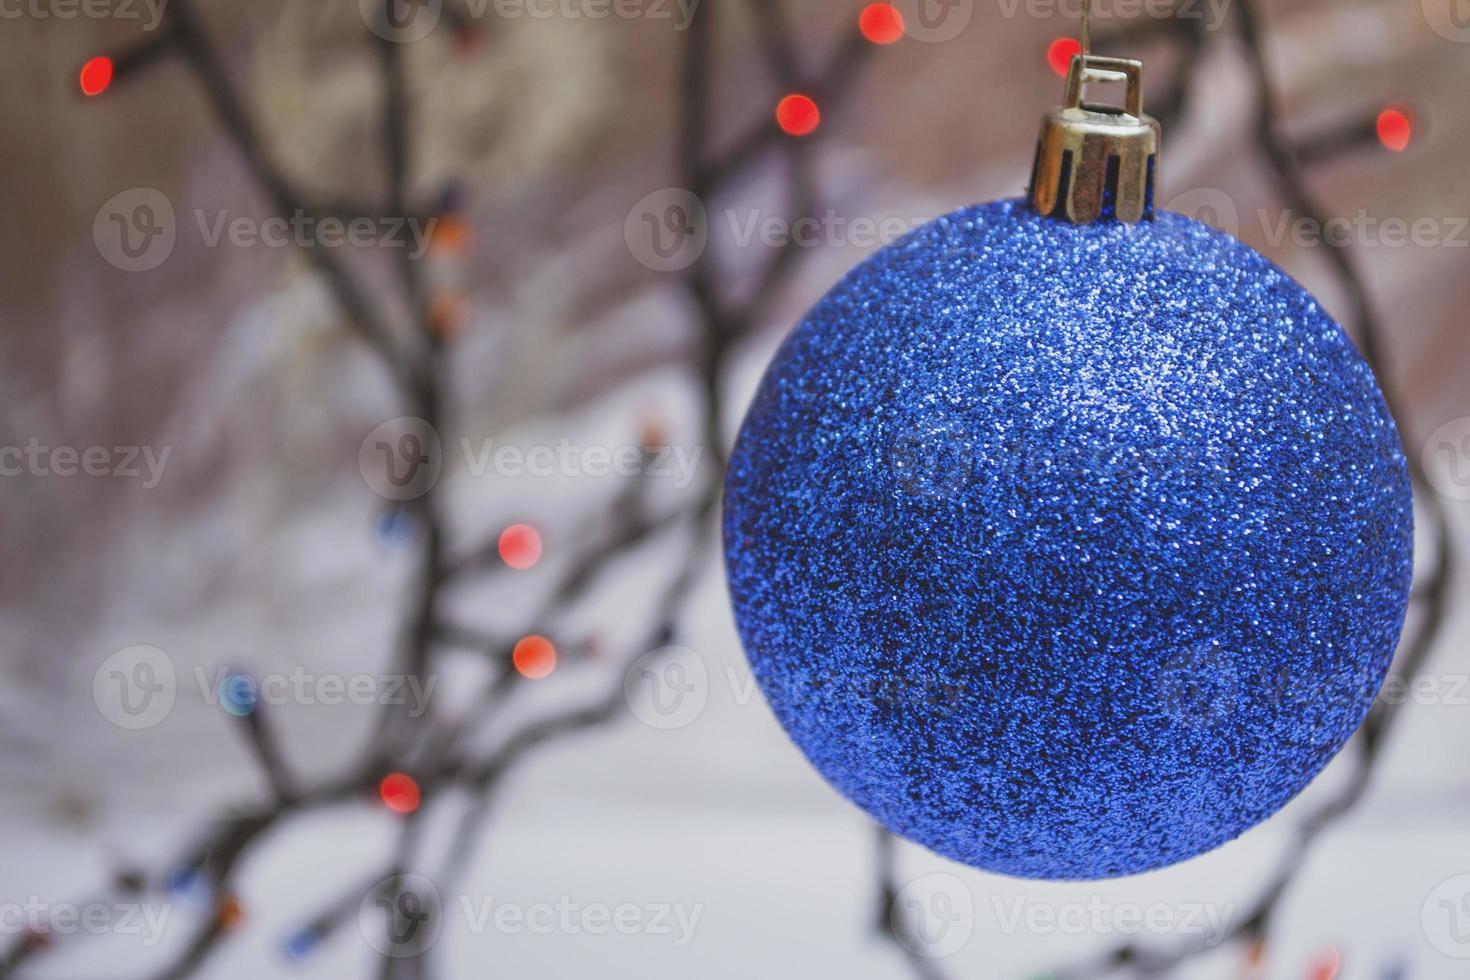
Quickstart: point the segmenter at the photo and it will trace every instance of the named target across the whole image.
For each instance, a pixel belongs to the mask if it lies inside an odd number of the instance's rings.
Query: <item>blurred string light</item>
[[[209,906],[213,893],[213,887],[208,877],[199,869],[192,866],[185,865],[177,868],[171,873],[169,881],[169,892],[176,902],[191,907],[202,908]]]
[[[1266,945],[1263,939],[1255,938],[1249,944],[1246,950],[1244,967],[1242,973],[1243,980],[1256,980],[1262,975],[1265,959]]]
[[[517,642],[512,653],[512,661],[517,672],[527,679],[541,679],[550,675],[555,669],[557,657],[555,647],[546,637],[538,635],[530,635]]]
[[[299,962],[308,958],[315,949],[321,937],[315,928],[309,927],[299,930],[289,935],[281,946],[286,957],[292,961]]]
[[[1081,52],[1081,45],[1079,40],[1069,37],[1058,37],[1051,41],[1046,52],[1046,59],[1052,71],[1059,76],[1066,77],[1073,57]]]
[[[865,39],[874,44],[885,45],[894,43],[902,38],[904,31],[904,22],[901,14],[890,2],[876,2],[868,5],[861,12],[859,18],[859,28]]]
[[[534,566],[542,556],[543,544],[538,531],[530,525],[518,522],[507,527],[501,533],[497,542],[498,555],[506,565],[514,569],[525,570]]]
[[[1335,980],[1339,977],[1342,965],[1341,955],[1336,946],[1328,946],[1317,953],[1312,959],[1305,975],[1305,980]]]
[[[226,931],[232,931],[242,923],[244,918],[244,909],[242,903],[233,895],[225,895],[216,908],[216,918],[220,928]]]
[[[183,42],[161,31],[148,45],[118,55],[116,61],[105,56],[91,59],[82,68],[79,79],[82,92],[88,96],[102,95],[112,86],[128,78],[128,74],[165,51],[196,43],[186,38]],[[175,899],[187,905],[206,906],[215,887],[207,875],[195,867],[180,867],[170,876],[169,887]],[[1401,109],[1385,109],[1376,119],[1376,136],[1383,147],[1398,152],[1406,148],[1413,136],[1413,119]],[[294,959],[306,958],[321,941],[321,932],[307,927],[289,936],[284,944],[287,955]],[[1064,75],[1071,56],[1081,50],[1079,42],[1069,38],[1057,38],[1046,51],[1049,64],[1060,75]],[[810,97],[794,93],[781,100],[783,104],[793,100],[788,112],[798,123],[803,114],[810,118],[806,134],[814,131],[821,120],[817,105]],[[858,25],[864,39],[875,46],[891,42],[882,39],[888,34],[876,19],[884,12],[869,14],[866,7]],[[229,929],[243,918],[243,910],[236,898],[228,897],[217,908],[218,922]],[[24,942],[39,948],[51,945],[51,937],[43,932],[28,931]],[[1264,945],[1258,941],[1250,946],[1249,961],[1258,967],[1264,960]],[[384,519],[380,524],[413,528],[407,514]],[[1390,968],[1381,980],[1402,980],[1406,968],[1401,964]],[[518,650],[529,640],[542,640],[554,668],[555,650],[544,638],[530,636],[517,645]],[[777,106],[777,121],[783,131],[796,135],[782,119],[782,108]],[[412,788],[416,809],[419,789],[410,777],[398,773]],[[892,20],[902,32],[902,17],[892,9]],[[1064,974],[1043,974],[1036,980],[1058,980]],[[454,13],[446,9],[446,21],[454,22]],[[870,8],[890,5],[871,3]],[[645,444],[658,444],[650,437]],[[384,803],[394,808],[385,795]],[[525,673],[518,661],[515,667]]]
[[[487,35],[486,31],[478,27],[472,25],[466,20],[460,25],[453,25],[453,47],[455,54],[461,57],[471,56],[479,51],[484,45]],[[446,5],[443,13],[450,14],[450,8]]]
[[[781,99],[776,108],[776,120],[783,132],[793,136],[805,136],[814,132],[820,124],[820,111],[816,103],[810,96],[799,93],[791,93]]]
[[[88,96],[97,96],[106,91],[112,83],[114,75],[114,67],[112,59],[106,56],[98,56],[90,59],[82,66],[79,78],[82,92]]]
[[[431,252],[451,256],[466,256],[473,246],[473,230],[467,219],[455,211],[442,211],[437,217],[429,236],[429,247]]]
[[[463,192],[456,184],[450,183],[441,192],[429,233],[428,264],[432,292],[428,308],[428,324],[433,333],[442,340],[450,340],[461,332],[470,315],[468,262],[474,243],[473,228],[463,213]]]
[[[407,774],[400,772],[394,772],[384,777],[379,786],[379,795],[385,806],[398,813],[407,814],[417,810],[421,802],[421,793],[417,782]]]
[[[894,44],[904,36],[904,21],[901,13],[892,3],[879,1],[864,6],[858,17],[859,33],[870,43],[881,46]],[[793,92],[782,97],[776,106],[775,117],[779,128],[788,135],[800,137],[812,134],[820,126],[821,112],[815,99],[805,93]]]
[[[447,291],[434,296],[429,305],[428,318],[432,332],[442,339],[451,339],[461,332],[469,314],[469,304],[468,297],[461,293]]]
[[[645,452],[666,446],[669,438],[667,421],[663,413],[657,410],[647,410],[641,414],[639,421],[639,431],[640,445]]]
[[[244,717],[251,714],[256,708],[258,700],[258,691],[256,683],[253,678],[246,674],[231,672],[221,681],[218,693],[220,706],[227,712],[238,717]]]
[[[415,523],[412,514],[402,507],[394,507],[381,513],[377,519],[376,535],[381,545],[388,549],[398,550],[411,546],[415,537]]]
[[[1413,121],[1407,109],[1397,107],[1389,107],[1379,113],[1376,122],[1376,131],[1379,142],[1386,148],[1394,152],[1401,152],[1407,148],[1411,141],[1413,133]]]

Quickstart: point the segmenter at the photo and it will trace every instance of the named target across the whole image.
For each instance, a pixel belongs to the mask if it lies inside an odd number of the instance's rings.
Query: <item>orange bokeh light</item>
[[[223,897],[216,910],[217,920],[221,929],[227,931],[237,928],[244,919],[244,908],[238,899],[231,895]]]
[[[518,673],[528,679],[539,679],[547,677],[554,671],[557,657],[555,647],[547,638],[537,635],[530,635],[517,642],[513,650],[512,657],[513,664]]]

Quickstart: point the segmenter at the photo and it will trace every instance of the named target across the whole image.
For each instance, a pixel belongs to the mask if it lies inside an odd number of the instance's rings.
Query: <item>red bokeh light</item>
[[[394,772],[384,777],[380,784],[379,793],[383,803],[393,811],[406,814],[414,811],[419,807],[421,799],[420,790],[415,780],[406,774]]]
[[[1059,76],[1066,77],[1073,57],[1081,52],[1081,45],[1078,40],[1070,37],[1058,37],[1051,42],[1047,50],[1047,60],[1053,72]]]
[[[549,676],[555,668],[557,656],[554,646],[547,638],[537,635],[530,635],[518,641],[513,650],[512,657],[513,664],[518,673],[529,679],[539,679]]]
[[[901,13],[890,2],[874,2],[863,8],[859,18],[860,31],[867,40],[875,44],[882,45],[892,44],[903,36],[904,25]]]
[[[542,554],[542,541],[538,532],[528,524],[514,524],[504,529],[498,539],[498,551],[501,558],[509,567],[520,570],[529,569],[537,563]]]
[[[1315,956],[1309,969],[1307,975],[1308,980],[1336,980],[1340,973],[1342,964],[1341,955],[1336,947],[1327,947]]]
[[[814,100],[803,94],[795,93],[787,95],[781,99],[776,108],[776,118],[779,126],[786,133],[793,136],[804,136],[816,131],[820,122],[820,112]]]
[[[1376,124],[1377,137],[1383,146],[1394,152],[1401,152],[1406,149],[1412,139],[1413,123],[1409,114],[1401,108],[1388,108],[1379,113]]]
[[[105,91],[110,85],[113,78],[114,68],[112,60],[104,55],[88,60],[83,66],[80,73],[80,83],[83,93],[88,96],[96,96]]]

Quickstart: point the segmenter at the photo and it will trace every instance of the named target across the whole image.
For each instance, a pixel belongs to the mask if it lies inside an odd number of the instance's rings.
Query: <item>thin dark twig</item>
[[[196,19],[190,0],[172,0],[164,11],[178,48],[204,90],[219,121],[280,217],[290,220],[295,214],[308,212],[304,200],[294,191],[287,179],[270,160],[249,115],[225,73],[221,63]],[[306,256],[335,297],[349,320],[402,385],[410,381],[389,325],[377,315],[376,306],[330,249],[306,248]]]
[[[487,757],[471,756],[467,738],[519,682],[504,649],[480,700],[455,724],[388,710],[366,750],[338,775],[297,787],[259,710],[244,722],[256,757],[272,783],[273,799],[217,818],[174,864],[205,876],[218,896],[227,897],[235,870],[272,830],[306,811],[369,799],[391,763],[419,776],[424,805],[406,819],[391,871],[409,867],[423,810],[457,786],[478,797],[481,812],[503,776],[537,748],[561,736],[607,723],[621,716],[622,690],[617,684],[602,700],[521,726]],[[677,618],[710,554],[723,467],[721,380],[729,350],[791,268],[792,256],[777,255],[753,295],[737,303],[719,295],[720,278],[711,263],[699,262],[683,276],[684,288],[694,300],[700,345],[691,367],[703,395],[703,431],[712,460],[695,503],[651,518],[631,485],[610,508],[612,530],[568,568],[540,607],[537,619],[552,625],[590,592],[604,571],[634,547],[674,524],[687,522],[692,541],[658,601],[645,645],[664,646],[673,635]],[[396,380],[405,410],[437,426],[443,425],[442,340],[430,327],[422,271],[405,257],[399,276],[413,314],[413,334],[401,345],[377,307],[340,260],[324,249],[308,249],[308,257],[347,317]],[[273,207],[285,217],[308,211],[301,196],[268,157],[251,118],[194,15],[190,0],[172,0],[166,37],[140,63],[168,50],[177,50],[206,93],[215,114]],[[482,547],[465,564],[448,562],[435,491],[405,505],[422,539],[397,653],[406,672],[422,676],[446,636],[438,611],[440,591],[460,570],[487,565]],[[701,4],[686,50],[680,162],[690,186],[712,194],[707,127],[710,38],[709,13]],[[387,209],[394,214],[409,215],[411,105],[399,46],[385,41],[376,48],[384,88],[383,135],[388,176]],[[154,976],[164,980],[187,977],[206,962],[234,927],[223,900]],[[849,41],[816,84],[818,92],[842,90],[860,61],[860,49]],[[813,190],[803,151],[787,146],[795,200],[806,211]],[[780,57],[797,64],[788,26],[772,6],[765,43]],[[345,898],[306,922],[312,937],[324,936],[351,913]],[[421,956],[382,965],[382,976],[406,979],[428,976],[429,961]],[[41,947],[22,937],[0,961],[0,977],[8,976]],[[373,208],[340,203],[308,213],[372,214]],[[473,810],[462,823],[461,837],[477,824]],[[722,177],[737,178],[742,164],[722,170]]]
[[[258,702],[242,720],[247,733],[247,739],[261,767],[266,774],[278,800],[290,800],[295,794],[294,783],[277,741],[264,716],[266,707]]]

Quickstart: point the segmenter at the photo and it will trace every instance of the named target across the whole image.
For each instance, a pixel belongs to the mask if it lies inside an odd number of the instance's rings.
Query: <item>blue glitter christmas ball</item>
[[[1398,435],[1371,372],[1343,332],[1302,287],[1249,247],[1177,213],[1134,224],[1071,224],[1039,217],[1023,201],[1003,201],[955,211],[873,255],[838,282],[783,344],[760,385],[733,452],[726,485],[723,537],[735,618],[758,684],[785,729],[827,781],[888,828],[949,858],[1024,878],[1103,878],[1155,869],[1217,847],[1276,812],[1320,771],[1362,721],[1389,665],[1405,613],[1411,568],[1412,500]]]

